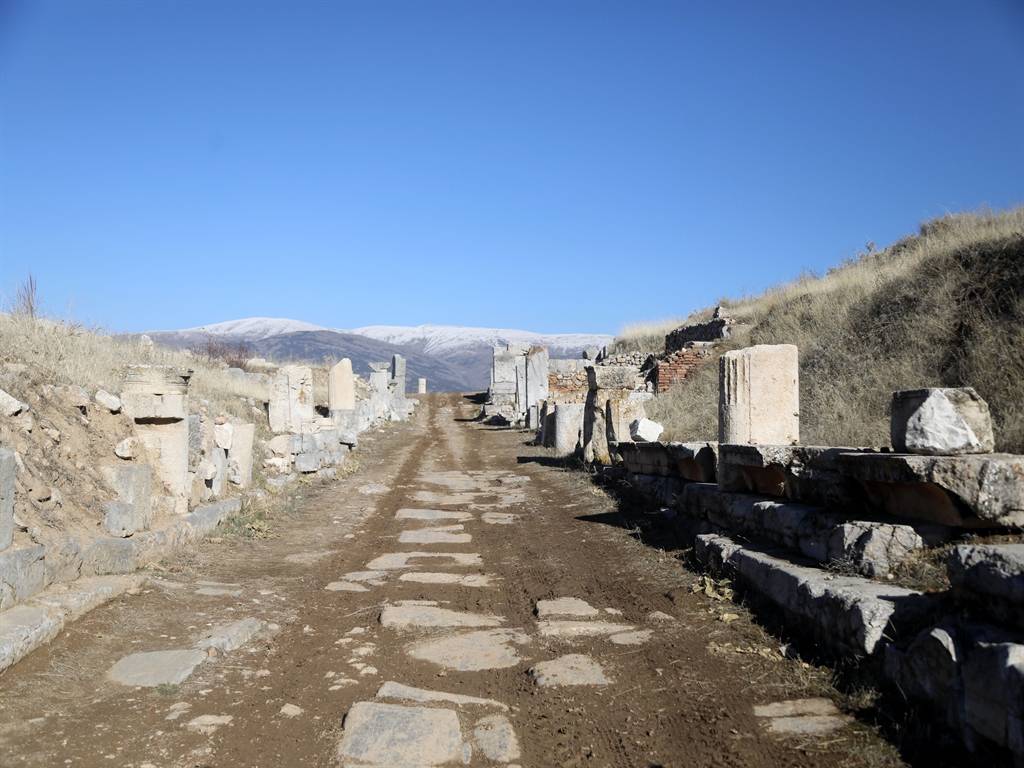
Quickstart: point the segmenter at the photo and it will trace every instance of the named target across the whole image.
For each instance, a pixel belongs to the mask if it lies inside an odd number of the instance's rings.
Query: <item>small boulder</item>
[[[633,421],[630,425],[630,435],[633,440],[637,442],[657,442],[665,428],[662,425],[652,420],[645,418]]]
[[[135,438],[131,437],[128,437],[117,443],[114,450],[115,454],[120,458],[128,460],[135,458],[136,454],[137,446]]]
[[[25,411],[30,407],[25,403],[15,398],[3,390],[0,390],[0,415],[7,417],[13,417]]]
[[[101,406],[107,409],[110,413],[115,414],[120,412],[122,407],[122,403],[120,398],[101,389],[99,389],[94,396],[95,401]]]
[[[891,442],[896,452],[932,455],[951,455],[993,452],[994,438],[988,405],[972,387],[958,388],[932,388],[894,392],[892,397],[891,416]]]

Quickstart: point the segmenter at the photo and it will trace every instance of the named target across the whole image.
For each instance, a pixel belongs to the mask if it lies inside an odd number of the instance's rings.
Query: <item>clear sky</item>
[[[946,211],[1024,203],[1024,4],[1018,0],[855,0],[656,2],[485,1],[0,0],[0,294],[7,298],[31,270],[48,311],[118,330],[174,328],[252,315],[288,316],[326,325],[450,323],[559,331],[615,332],[625,322],[684,314],[721,296],[755,291],[853,255],[870,240],[883,245]]]

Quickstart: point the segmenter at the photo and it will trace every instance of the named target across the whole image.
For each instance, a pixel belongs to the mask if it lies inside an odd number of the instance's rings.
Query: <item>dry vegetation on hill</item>
[[[1024,207],[1007,211],[950,215],[921,224],[919,232],[877,252],[868,252],[820,277],[806,277],[753,297],[720,301],[741,324],[722,350],[763,343],[795,343],[801,356],[801,441],[806,444],[888,445],[888,410],[891,391],[926,386],[972,386],[989,402],[995,424],[998,449],[1024,453]],[[715,439],[717,428],[717,364],[709,364],[650,405],[648,415],[665,423],[667,440]],[[709,309],[678,322],[643,325],[626,329],[615,345],[620,350],[661,351],[665,332],[683,323],[708,319]]]

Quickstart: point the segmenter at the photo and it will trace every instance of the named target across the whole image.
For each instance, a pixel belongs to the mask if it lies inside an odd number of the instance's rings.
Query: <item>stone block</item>
[[[102,467],[102,472],[107,483],[117,493],[117,499],[104,503],[104,527],[110,535],[124,538],[149,528],[152,521],[152,468],[145,464],[119,464]]]
[[[720,359],[719,428],[719,444],[794,444],[799,442],[799,414],[798,351],[796,345],[757,345],[748,348],[725,353]]]
[[[392,389],[401,394],[404,395],[406,391],[406,359],[401,355],[395,353],[392,357],[390,369],[390,385]]]
[[[580,445],[584,414],[585,404],[569,403],[554,404],[553,415],[553,446],[555,454],[562,457],[574,455]]]
[[[973,545],[967,544],[954,547],[947,562],[947,571],[954,594],[961,603],[1000,622],[1024,628],[1024,544]]]
[[[235,424],[231,447],[228,453],[228,480],[235,485],[247,489],[252,483],[253,459],[253,451],[255,435],[255,423]]]
[[[30,605],[16,606],[3,614],[3,620],[0,624],[0,672],[8,668],[36,648],[48,642],[58,635],[64,626],[64,620],[60,612],[42,606]]]
[[[538,406],[540,402],[548,397],[548,369],[549,355],[547,349],[542,347],[535,347],[530,349],[526,356],[525,364],[526,390],[525,404],[527,408]],[[536,421],[531,425],[536,427]]]
[[[312,371],[308,366],[289,365],[281,367],[274,376],[271,383],[268,414],[271,431],[277,434],[284,433],[301,433],[306,425],[316,419]]]
[[[994,449],[994,437],[988,405],[972,387],[959,388],[932,388],[895,392],[892,397],[891,414],[891,441],[895,451],[931,455],[951,455],[975,453],[991,453]]]
[[[100,388],[94,396],[95,402],[113,414],[119,413],[122,408],[122,402],[120,398]]]
[[[232,442],[234,434],[234,425],[230,423],[216,424],[213,427],[213,437],[214,445],[226,451],[232,449]]]
[[[588,385],[590,390],[610,389],[631,390],[635,389],[637,385],[638,369],[632,366],[610,365],[606,366],[590,366],[586,368],[588,379]]]
[[[665,428],[662,425],[650,419],[644,418],[633,421],[630,425],[630,436],[634,441],[643,442],[657,442]]]
[[[852,653],[856,656],[873,656],[888,643],[903,637],[913,637],[929,619],[935,606],[930,598],[917,591],[852,576],[845,576],[794,563],[768,550],[741,546],[728,537],[712,534],[701,534],[695,539],[695,555],[705,566],[726,571],[752,594],[767,602],[775,610],[780,610],[805,632],[813,635],[830,655],[841,658]]]
[[[192,372],[168,366],[129,366],[125,377],[124,388],[121,396],[122,406],[126,413],[136,420],[161,419],[184,419],[188,416],[187,401],[187,389]]]
[[[861,485],[871,506],[889,515],[919,519],[943,525],[972,528],[1011,526],[1024,528],[1024,456],[1004,454],[981,454],[954,456],[932,456],[862,452],[841,452],[836,461],[843,474]]]
[[[306,474],[318,471],[323,465],[323,452],[319,451],[311,451],[297,454],[294,461],[294,467],[297,472]]]
[[[0,551],[5,550],[13,543],[15,486],[17,463],[14,452],[8,449],[0,447]]]
[[[0,554],[0,611],[6,610],[17,603],[24,602],[46,586],[46,569],[45,564],[46,548],[38,543],[22,547],[11,547]]]
[[[344,358],[330,369],[328,381],[328,396],[329,408],[332,414],[336,411],[346,412],[355,409],[355,391],[352,364],[350,358]]]
[[[139,564],[139,546],[133,539],[113,538],[101,538],[94,541],[83,553],[83,572],[96,575],[125,574],[136,570]]]
[[[417,394],[427,394],[427,379],[423,377],[419,377],[417,381]]]

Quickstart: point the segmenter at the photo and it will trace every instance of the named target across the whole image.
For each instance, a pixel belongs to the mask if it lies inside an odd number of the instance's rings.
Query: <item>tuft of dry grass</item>
[[[801,437],[804,444],[887,445],[889,440],[888,411],[892,391],[927,386],[972,386],[990,403],[999,449],[1024,453],[1024,206],[1003,212],[984,211],[945,216],[922,224],[918,232],[880,251],[869,251],[819,277],[805,276],[752,297],[723,301],[730,315],[742,323],[721,350],[765,343],[794,343],[801,349]],[[717,431],[717,366],[713,361],[649,405],[648,414],[666,425],[666,440],[715,439]]]

